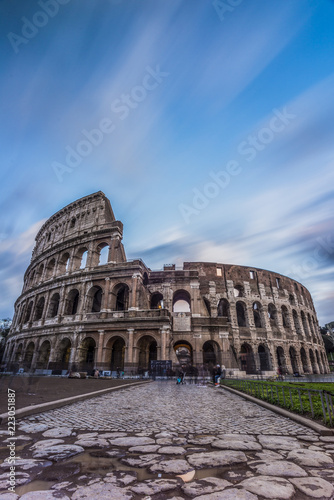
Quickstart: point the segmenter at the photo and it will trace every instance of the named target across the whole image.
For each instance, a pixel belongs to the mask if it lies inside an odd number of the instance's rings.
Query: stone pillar
[[[105,312],[108,310],[109,306],[109,302],[110,284],[110,279],[111,278],[107,277],[105,279],[105,284],[101,307],[101,312]]]
[[[140,276],[140,274],[138,273],[134,273],[132,276],[132,284],[130,296],[129,301],[129,310],[138,310],[137,297],[137,292],[138,280]]]
[[[41,319],[41,324],[43,325],[45,321],[48,309],[49,309],[50,291],[48,291],[45,296],[44,310],[43,311]]]
[[[104,330],[98,330],[99,337],[98,339],[97,354],[95,360],[95,364],[98,369],[100,364],[103,362],[102,355],[103,357],[103,352],[104,334],[105,334]]]

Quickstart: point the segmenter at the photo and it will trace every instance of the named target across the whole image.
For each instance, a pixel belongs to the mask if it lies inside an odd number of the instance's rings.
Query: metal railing
[[[326,425],[334,426],[334,411],[333,402],[334,394],[327,391],[307,388],[293,387],[289,385],[285,385],[280,382],[275,383],[258,380],[257,381],[244,379],[239,380],[235,379],[223,379],[220,384],[233,388],[251,395],[256,398],[267,401],[274,405],[286,408],[291,411],[302,414],[306,414],[307,417],[317,420],[322,419]]]

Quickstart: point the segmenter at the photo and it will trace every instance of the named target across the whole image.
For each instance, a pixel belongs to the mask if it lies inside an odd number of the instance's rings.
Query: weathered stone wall
[[[186,262],[181,270],[166,265],[163,271],[152,271],[140,260],[126,261],[122,240],[123,224],[115,219],[110,203],[101,191],[74,202],[52,216],[38,232],[31,262],[25,274],[23,290],[15,305],[15,314],[5,353],[6,368],[32,370],[41,369],[66,370],[75,365],[76,369],[90,370],[95,367],[114,371],[118,368],[135,372],[149,369],[151,360],[172,360],[175,367],[180,363],[201,367],[221,363],[231,370],[255,373],[276,371],[279,365],[285,372],[322,373],[329,371],[328,364],[311,296],[307,289],[290,278],[262,269],[216,263]],[[105,252],[105,263],[100,259]]]

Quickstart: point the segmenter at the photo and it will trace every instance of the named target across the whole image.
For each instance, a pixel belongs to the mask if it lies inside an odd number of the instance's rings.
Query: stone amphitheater
[[[225,366],[229,374],[239,375],[276,373],[280,366],[284,373],[329,373],[328,363],[311,295],[303,285],[283,275],[258,268],[218,263],[184,262],[182,270],[171,264],[158,271],[150,270],[141,259],[127,260],[122,242],[123,224],[116,220],[109,200],[101,191],[74,201],[48,219],[37,234],[31,262],[25,273],[22,293],[15,303],[15,313],[4,356],[2,369],[40,373],[60,373],[71,369],[88,372],[94,369],[136,375],[155,369],[157,374],[169,375],[181,365],[190,371],[209,370],[217,363]]]

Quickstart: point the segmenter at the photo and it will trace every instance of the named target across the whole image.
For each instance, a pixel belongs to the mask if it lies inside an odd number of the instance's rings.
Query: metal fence
[[[272,404],[282,407],[297,413],[305,414],[313,419],[317,420],[322,419],[326,425],[333,426],[334,422],[334,411],[333,402],[334,394],[324,390],[311,389],[307,388],[293,387],[279,383],[273,383],[259,380],[231,379],[223,379],[220,384],[233,388],[251,395],[259,399],[268,401]]]

